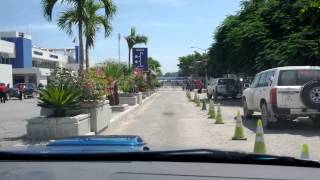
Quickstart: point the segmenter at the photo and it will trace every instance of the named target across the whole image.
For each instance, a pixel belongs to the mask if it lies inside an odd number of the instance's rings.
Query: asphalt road
[[[253,151],[255,137],[256,121],[261,117],[257,114],[253,119],[243,120],[244,128],[248,140],[244,141],[236,141],[230,140],[234,132],[235,122],[234,118],[238,110],[242,112],[242,108],[240,100],[220,100],[222,112],[225,124],[221,125],[214,124],[214,120],[208,118],[207,111],[203,111],[193,103],[188,101],[185,96],[185,92],[177,89],[163,89],[151,100],[126,119],[112,124],[105,134],[122,134],[139,135],[147,142],[150,147],[155,149],[199,148],[210,148],[226,150],[233,150],[249,152]],[[288,122],[279,123],[276,128],[270,130],[265,129],[265,140],[268,154],[283,155],[298,157],[300,156],[301,145],[304,143],[309,144],[311,157],[314,159],[320,159],[320,130],[312,125],[310,121],[306,120],[302,121]],[[202,96],[205,97],[204,93]]]
[[[26,128],[27,121],[26,120],[40,115],[40,109],[37,105],[37,99],[24,99],[21,101],[17,99],[13,99],[8,101],[4,104],[0,102],[0,147],[2,146],[6,147],[7,146],[13,146],[17,144],[23,144],[28,142],[25,142]]]

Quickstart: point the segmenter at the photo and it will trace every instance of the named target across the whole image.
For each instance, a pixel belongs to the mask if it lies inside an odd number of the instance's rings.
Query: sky
[[[163,72],[174,72],[178,70],[177,64],[179,57],[190,54],[195,50],[189,47],[199,47],[203,49],[208,48],[213,41],[213,34],[216,29],[228,15],[234,14],[239,10],[240,0],[114,0],[117,7],[117,12],[112,21],[113,33],[105,39],[102,31],[97,34],[94,48],[90,52],[90,57],[92,62],[97,63],[112,59],[118,60],[118,34],[120,33],[122,37],[120,43],[121,57],[121,61],[127,62],[128,56],[128,49],[124,37],[130,33],[130,27],[135,26],[139,34],[145,35],[149,38],[148,47],[148,54],[161,63]],[[53,22],[49,22],[43,17],[41,0],[1,0],[0,13],[0,31],[17,31],[24,32],[31,35],[34,46],[46,48],[69,48],[74,46],[72,41],[77,35],[69,36],[58,28],[56,24],[57,16],[66,8],[60,4],[55,5]],[[145,47],[145,45],[137,45],[137,47]]]

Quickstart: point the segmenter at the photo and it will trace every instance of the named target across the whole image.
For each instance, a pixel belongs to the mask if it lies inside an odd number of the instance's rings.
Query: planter
[[[144,99],[149,96],[148,92],[142,92],[142,98]]]
[[[90,120],[91,131],[97,133],[101,132],[101,131],[109,126],[112,112],[111,107],[108,100],[104,100],[106,101],[88,103],[84,103],[82,106],[82,110],[80,110],[84,113],[89,113],[91,117]]]
[[[71,117],[38,117],[27,120],[27,138],[29,139],[44,140],[56,139],[68,137],[87,135],[91,135],[94,133],[91,133],[90,128],[90,118],[89,114],[81,114]]]
[[[112,112],[122,112],[128,109],[129,105],[128,107],[128,104],[122,104],[124,105],[119,105],[111,106]]]
[[[137,99],[137,95],[136,95],[133,93],[127,93],[129,94],[125,93],[127,94],[121,94],[119,98],[119,105],[126,104],[131,105],[129,106],[133,106],[136,105],[138,101]]]
[[[140,92],[138,93],[133,93],[135,94],[137,98],[137,102],[138,104],[142,104],[142,98],[143,100],[142,95],[142,93]]]

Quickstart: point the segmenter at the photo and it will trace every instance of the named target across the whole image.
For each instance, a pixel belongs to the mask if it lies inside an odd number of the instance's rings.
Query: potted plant
[[[80,89],[82,90],[83,97],[82,98],[82,112],[86,113],[90,113],[91,117],[91,131],[98,133],[109,126],[111,117],[111,108],[109,104],[109,100],[106,99],[106,89],[108,82],[104,74],[103,68],[93,68],[86,71],[83,76]]]
[[[73,111],[78,109],[80,109],[81,99],[82,94],[78,87],[73,85],[72,83],[68,83],[61,81],[57,83],[52,82],[44,89],[40,90],[40,95],[39,99],[40,101],[38,105],[44,108],[51,110],[51,114],[47,116],[42,116],[34,118],[28,120],[27,127],[27,134],[28,138],[45,140],[52,139],[83,135],[92,134],[90,130],[90,118],[89,114],[81,114],[81,111]]]

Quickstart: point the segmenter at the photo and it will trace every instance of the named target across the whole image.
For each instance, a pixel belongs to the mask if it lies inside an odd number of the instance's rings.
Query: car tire
[[[207,98],[210,100],[212,98],[212,94],[207,93]]]
[[[316,116],[318,117],[310,117],[310,119],[311,119],[314,126],[318,128],[320,128],[320,116]]]
[[[305,105],[306,107],[314,109],[319,109],[320,111],[320,81],[311,81],[307,83],[303,86],[300,96],[302,101]]]
[[[219,100],[218,99],[218,96],[216,92],[213,92],[214,100],[215,101]]]
[[[272,125],[276,124],[274,122],[270,122],[271,119],[274,118],[270,113],[267,107],[267,104],[265,103],[263,103],[261,107],[261,115],[262,123],[264,128],[270,128],[275,127]]]
[[[254,112],[253,111],[248,109],[247,103],[245,99],[243,101],[243,111],[244,117],[245,119],[249,119],[253,117],[252,116]]]

